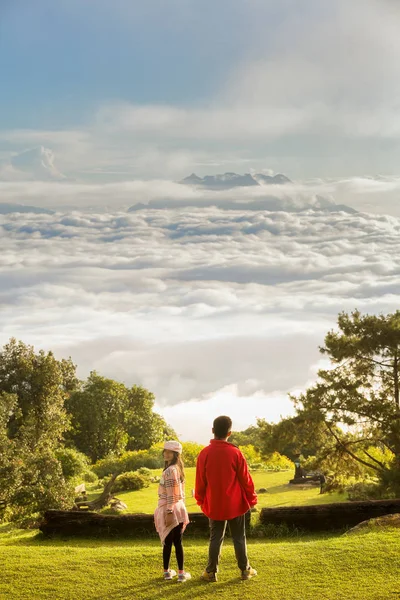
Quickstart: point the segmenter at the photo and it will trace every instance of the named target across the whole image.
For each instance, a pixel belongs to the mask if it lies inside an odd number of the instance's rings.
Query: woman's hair
[[[171,461],[172,462],[164,461],[164,467],[163,471],[165,471],[168,467],[172,465],[176,465],[178,469],[180,476],[181,483],[185,481],[184,464],[180,454],[177,452],[173,451],[173,457]]]

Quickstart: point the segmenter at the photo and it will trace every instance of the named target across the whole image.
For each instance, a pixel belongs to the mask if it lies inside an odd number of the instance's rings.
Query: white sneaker
[[[178,574],[178,578],[177,581],[178,583],[182,583],[186,581],[191,579],[191,574],[185,571],[185,572]]]
[[[166,572],[165,571],[163,576],[165,578],[163,579],[168,581],[173,579],[177,574],[175,570],[170,569]]]

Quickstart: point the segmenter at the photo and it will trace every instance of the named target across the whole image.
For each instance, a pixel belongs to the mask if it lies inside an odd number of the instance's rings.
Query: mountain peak
[[[254,174],[246,173],[243,175],[232,172],[227,172],[223,174],[207,175],[202,178],[193,173],[189,176],[180,181],[181,184],[198,186],[207,189],[216,190],[229,189],[235,187],[244,187],[266,185],[280,185],[290,183],[290,180],[284,174],[278,174],[273,176],[261,174]]]

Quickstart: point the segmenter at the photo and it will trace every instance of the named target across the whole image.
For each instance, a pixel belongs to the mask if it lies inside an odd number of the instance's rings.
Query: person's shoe
[[[186,581],[191,579],[191,574],[185,571],[186,572],[180,573],[179,572],[178,577],[177,582],[180,583],[186,582]]]
[[[168,581],[173,579],[177,574],[175,570],[169,569],[169,570],[164,572],[163,578]]]
[[[250,567],[251,568],[241,571],[241,578],[242,580],[246,580],[250,579],[255,576],[257,576],[257,571],[254,569]]]
[[[217,577],[216,573],[212,572],[208,572],[205,570],[201,576],[200,579],[207,582],[215,582],[217,581]]]

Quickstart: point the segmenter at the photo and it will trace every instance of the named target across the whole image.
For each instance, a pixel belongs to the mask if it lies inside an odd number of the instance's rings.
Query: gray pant
[[[247,551],[245,527],[245,514],[228,521],[220,521],[209,519],[210,527],[209,559],[206,571],[210,573],[214,573],[218,571],[218,563],[220,558],[221,550],[225,535],[227,524],[228,522],[233,542],[236,556],[239,569],[245,570],[250,568],[247,555]]]

